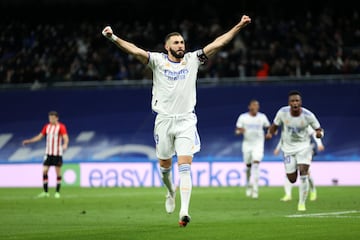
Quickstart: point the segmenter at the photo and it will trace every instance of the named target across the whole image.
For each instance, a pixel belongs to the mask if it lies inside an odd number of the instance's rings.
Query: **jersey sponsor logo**
[[[183,69],[182,69],[178,71],[173,71],[166,69],[164,70],[164,74],[167,78],[169,80],[173,81],[180,80],[184,80],[189,71],[189,70],[185,68]]]
[[[262,125],[260,124],[246,124],[246,128],[249,129],[254,129],[255,130],[263,128],[262,127]]]
[[[288,132],[293,133],[291,134],[296,133],[297,134],[304,131],[306,129],[302,128],[289,126],[287,126]]]

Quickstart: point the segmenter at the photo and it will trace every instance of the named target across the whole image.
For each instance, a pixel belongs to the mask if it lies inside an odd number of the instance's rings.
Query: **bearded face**
[[[166,42],[166,43],[165,47],[168,52],[169,56],[175,60],[180,60],[184,57],[185,51],[185,43],[183,37],[180,35],[172,35]]]
[[[180,59],[183,58],[185,53],[184,50],[175,50],[171,48],[169,49],[171,54],[172,55],[176,58]]]

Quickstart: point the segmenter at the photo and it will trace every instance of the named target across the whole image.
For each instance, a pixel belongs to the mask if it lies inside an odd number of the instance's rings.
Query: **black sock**
[[[62,177],[60,176],[58,176],[57,179],[56,192],[60,192],[61,184]]]
[[[48,192],[48,176],[49,175],[45,174],[43,176],[43,186],[44,192]]]

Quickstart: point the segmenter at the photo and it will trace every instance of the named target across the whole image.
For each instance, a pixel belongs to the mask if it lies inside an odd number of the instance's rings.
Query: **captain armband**
[[[208,58],[205,54],[203,50],[203,49],[199,50],[197,52],[198,61],[199,60],[201,64],[205,64],[208,60]]]

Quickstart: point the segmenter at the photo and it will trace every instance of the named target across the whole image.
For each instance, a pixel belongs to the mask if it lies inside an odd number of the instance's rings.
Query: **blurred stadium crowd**
[[[192,18],[188,16],[165,20],[161,18],[133,20],[120,16],[111,20],[102,18],[77,19],[76,21],[66,20],[66,12],[63,21],[30,21],[18,18],[8,18],[0,23],[0,83],[20,83],[68,81],[85,81],[102,80],[100,81],[151,79],[151,72],[130,56],[123,53],[101,35],[101,30],[110,23],[116,34],[150,51],[163,51],[163,40],[165,35],[172,31],[180,31],[187,42],[188,51],[202,47],[235,24],[239,18],[227,17],[208,6],[203,6],[206,11],[213,13],[207,18]],[[254,21],[242,32],[222,51],[205,66],[200,69],[199,78],[256,77],[263,79],[267,76],[297,76],[335,74],[360,74],[360,20],[359,11],[354,9],[346,14],[338,14],[335,9],[322,8],[318,11],[307,10],[304,14],[287,14],[285,18],[280,14],[265,15],[249,14]]]

